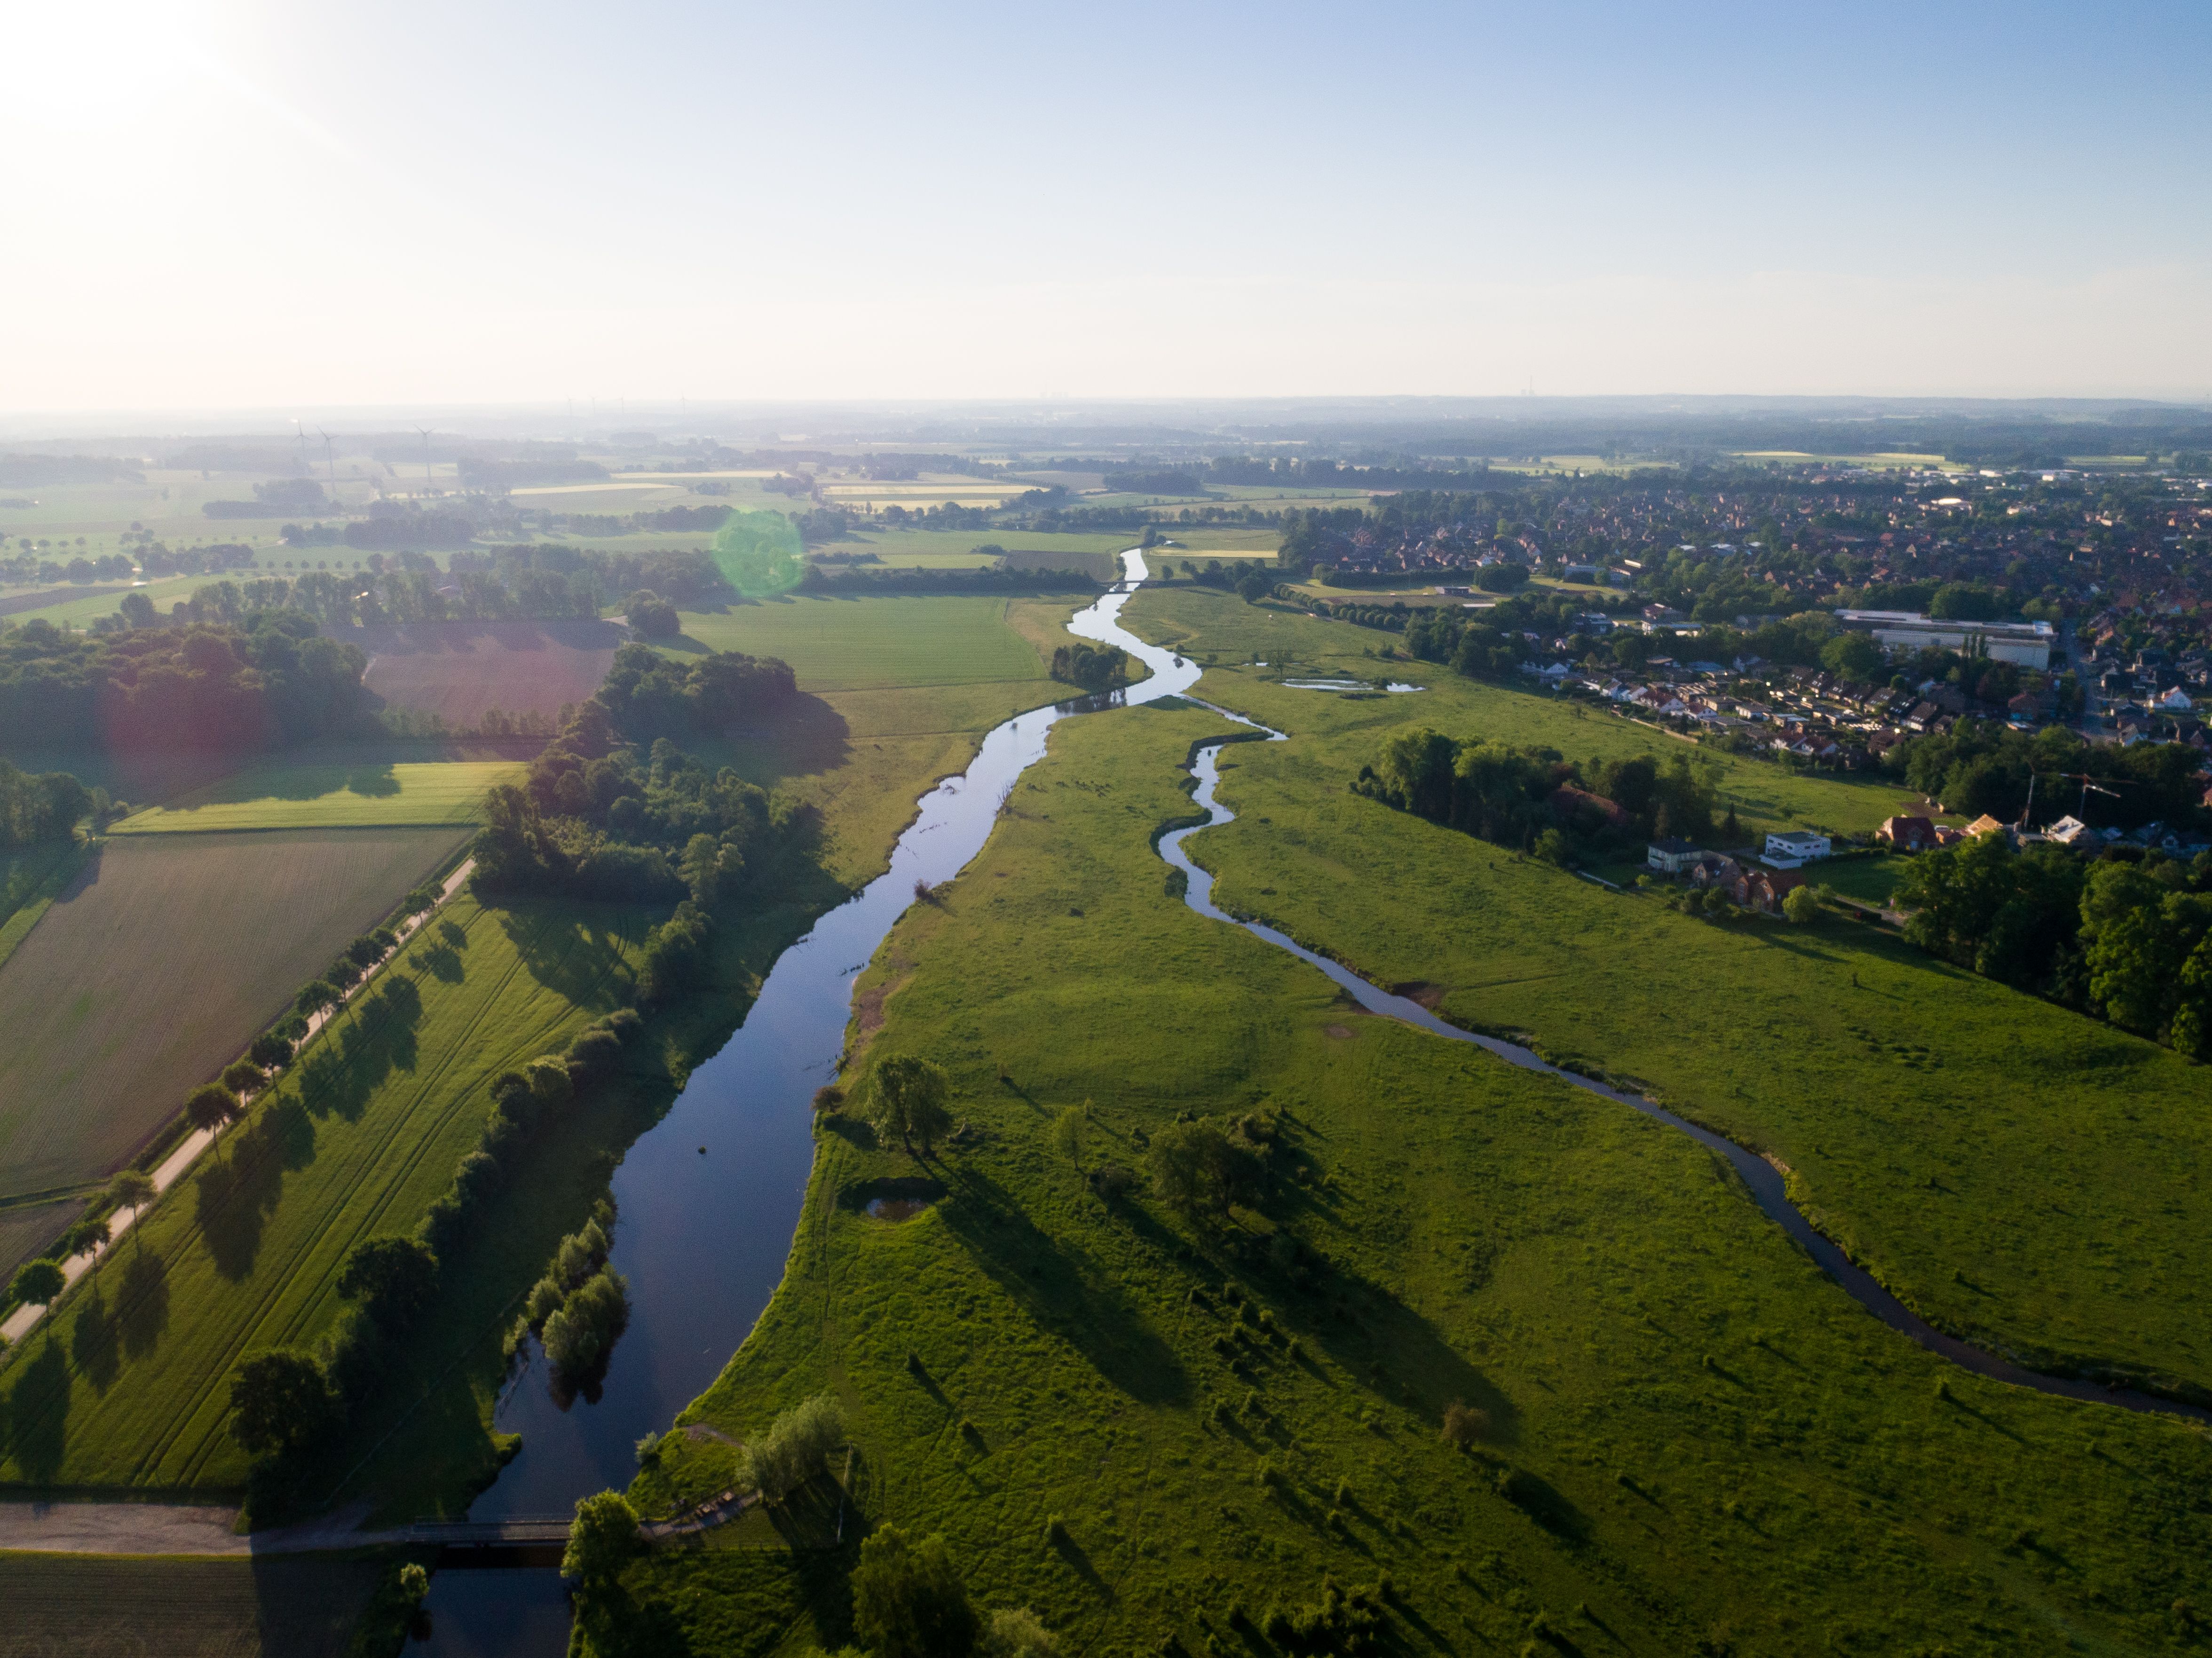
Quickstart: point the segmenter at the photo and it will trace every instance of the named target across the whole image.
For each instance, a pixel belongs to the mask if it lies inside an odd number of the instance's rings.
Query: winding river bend
[[[557,1400],[538,1360],[513,1383],[497,1409],[498,1426],[523,1434],[523,1450],[469,1511],[472,1520],[568,1515],[579,1497],[633,1478],[635,1440],[665,1426],[711,1382],[746,1337],[781,1278],[800,1212],[812,1154],[811,1095],[834,1077],[850,1012],[851,983],[914,898],[915,884],[951,880],[983,847],[1000,805],[1024,769],[1044,755],[1048,729],[1061,718],[1188,693],[1201,676],[1198,666],[1120,628],[1119,613],[1147,573],[1138,551],[1124,553],[1126,580],[1067,624],[1076,635],[1119,646],[1152,671],[1127,691],[1030,711],[994,727],[965,773],[933,788],[894,849],[888,872],[819,922],[778,958],[744,1023],[714,1057],[696,1071],[665,1117],[635,1143],[612,1180],[619,1212],[611,1262],[630,1282],[631,1315],[597,1398]],[[1189,836],[1234,819],[1218,799],[1219,742],[1200,748],[1192,762],[1208,822],[1163,836],[1160,854],[1188,876],[1186,902],[1198,914],[1243,929],[1321,970],[1368,1011],[1498,1056],[1654,1117],[1729,1158],[1763,1210],[1864,1308],[1926,1348],[1977,1374],[2057,1396],[2212,1420],[2212,1413],[2143,1394],[2029,1371],[1942,1333],[1911,1314],[1789,1204],[1779,1172],[1753,1153],[1648,1101],[1551,1066],[1526,1048],[1450,1026],[1411,999],[1390,994],[1273,928],[1226,914],[1212,902],[1212,878],[1183,849]],[[441,1572],[434,1582],[431,1653],[526,1658],[562,1649],[567,1622],[557,1582],[549,1571]],[[1222,716],[1281,741],[1283,735],[1218,708]]]

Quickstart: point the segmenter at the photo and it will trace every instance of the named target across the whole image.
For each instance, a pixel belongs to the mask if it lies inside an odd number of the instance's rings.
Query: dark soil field
[[[436,714],[454,726],[471,725],[489,709],[556,714],[563,704],[583,701],[599,689],[623,635],[611,622],[568,622],[452,623],[338,630],[339,635],[361,646],[369,659],[363,683],[388,706]]]
[[[214,1074],[355,936],[382,918],[406,891],[461,844],[464,829],[399,829],[148,836],[109,841],[48,909],[0,972],[0,1198],[93,1182],[118,1166],[179,1108],[189,1089]]]
[[[176,1658],[334,1658],[348,1651],[355,1625],[379,1581],[379,1565],[363,1561],[230,1560],[15,1554],[0,1556],[0,1602],[8,1609],[0,1630],[0,1658],[159,1653]]]

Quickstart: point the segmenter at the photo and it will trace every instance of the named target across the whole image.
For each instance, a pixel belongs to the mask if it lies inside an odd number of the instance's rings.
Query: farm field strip
[[[303,1055],[321,1031],[351,1003],[375,986],[377,974],[408,944],[435,911],[409,920],[394,930],[399,944],[365,970],[363,979],[341,993],[342,1006],[323,1009],[310,1016],[297,1053]],[[110,1242],[64,1259],[61,1263],[65,1282],[64,1292],[100,1261],[154,1205],[118,1206],[109,1215]],[[218,1138],[217,1131],[195,1130],[186,1135],[150,1174],[157,1200]],[[0,1343],[16,1344],[52,1306],[27,1304],[17,1307],[0,1326]],[[474,868],[473,859],[464,861],[444,883],[440,896],[441,907],[456,894]]]
[[[589,1017],[625,1000],[629,963],[645,929],[641,914],[608,907],[536,903],[490,911],[460,895],[344,1017],[332,1023],[188,1176],[153,1207],[100,1275],[115,1284],[95,1297],[82,1288],[57,1309],[47,1332],[10,1352],[0,1388],[9,1398],[11,1478],[46,1483],[219,1490],[241,1483],[246,1461],[225,1430],[228,1371],[240,1352],[268,1340],[313,1340],[337,1315],[332,1279],[346,1248],[372,1230],[408,1230],[449,1182],[454,1161],[472,1145],[491,1104],[486,1084],[492,1074],[562,1044]]]
[[[267,765],[256,767],[122,820],[111,828],[117,835],[468,824],[478,820],[485,792],[496,783],[519,781],[526,770],[522,762],[452,761],[348,765]]]
[[[0,1195],[102,1179],[173,1117],[189,1088],[215,1074],[355,937],[385,917],[402,896],[459,847],[459,829],[358,829],[336,835],[310,831],[112,837],[99,848],[0,969],[0,1025],[12,1038],[0,1048]]]

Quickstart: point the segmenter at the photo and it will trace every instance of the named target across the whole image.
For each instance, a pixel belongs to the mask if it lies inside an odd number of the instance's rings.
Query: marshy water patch
[[[874,1180],[849,1187],[842,1194],[841,1202],[875,1220],[901,1224],[918,1218],[936,1205],[945,1194],[942,1184],[928,1178],[909,1177]]]

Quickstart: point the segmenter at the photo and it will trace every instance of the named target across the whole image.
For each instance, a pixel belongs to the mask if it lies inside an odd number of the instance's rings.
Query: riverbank
[[[1538,1609],[1579,1641],[1679,1649],[1700,1639],[1832,1634],[1858,1646],[2032,1644],[2050,1609],[2124,1651],[2203,1560],[2175,1532],[2191,1482],[2210,1470],[2195,1430],[1984,1383],[1899,1340],[1828,1283],[1702,1147],[1626,1109],[1364,1014],[1311,969],[1184,908],[1149,848],[1153,827],[1190,814],[1176,769],[1215,719],[1188,708],[1063,722],[977,859],[937,902],[908,911],[857,986],[867,1055],[909,1050],[946,1066],[968,1132],[925,1171],[842,1118],[824,1132],[787,1277],[754,1335],[687,1418],[744,1437],[799,1396],[831,1388],[854,1423],[874,1520],[945,1533],[979,1602],[1032,1605],[1072,1643],[1201,1645],[1238,1599],[1251,1615],[1310,1602],[1323,1572],[1348,1583],[1392,1574],[1391,1623],[1516,1642]],[[775,1556],[713,1550],[635,1567],[629,1589],[706,1650],[763,1651],[799,1616],[840,1639],[835,1578]],[[1285,1148],[1268,1191],[1222,1219],[1196,1224],[1144,1193],[1099,1197],[1180,1112],[1228,1117],[1279,1108]],[[921,1171],[943,1192],[918,1218],[892,1223],[866,1212],[872,1190]],[[640,1505],[655,1509],[687,1478],[681,1448],[639,1479]],[[1480,1412],[1466,1450],[1439,1437],[1453,1403]],[[1073,1158],[1050,1128],[1089,1101]]]

